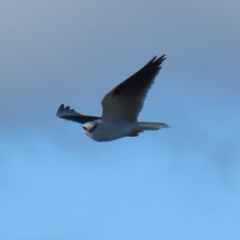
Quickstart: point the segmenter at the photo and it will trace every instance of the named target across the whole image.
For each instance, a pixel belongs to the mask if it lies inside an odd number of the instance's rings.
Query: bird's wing
[[[161,68],[162,62],[166,59],[164,55],[158,58],[156,56],[150,61],[141,69],[130,77],[121,83],[113,89],[103,98],[102,102],[103,112],[102,116],[102,120],[121,120],[119,119],[126,120],[132,122],[138,121],[137,120],[138,115],[142,108],[148,91],[153,83],[156,76]]]
[[[70,107],[68,106],[65,107],[63,104],[61,104],[56,114],[59,118],[76,122],[83,124],[87,122],[93,121],[101,118],[99,117],[93,116],[89,116],[83,115],[79,113],[77,113],[74,109],[70,109]]]

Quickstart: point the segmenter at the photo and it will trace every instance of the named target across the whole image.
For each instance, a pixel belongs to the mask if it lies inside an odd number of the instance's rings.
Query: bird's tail
[[[168,124],[155,122],[138,122],[138,128],[140,131],[149,130],[158,130],[162,128],[169,128],[170,126]]]

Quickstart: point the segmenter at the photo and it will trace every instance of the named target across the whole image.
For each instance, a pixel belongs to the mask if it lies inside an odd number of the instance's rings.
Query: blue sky
[[[96,240],[171,239],[239,239],[240,205],[240,157],[239,70],[240,55],[239,0],[223,1],[132,1],[53,1],[17,1],[9,0],[0,2],[0,27],[1,31],[0,46],[0,105],[1,109],[0,128],[0,239],[6,240],[79,239]],[[81,124],[61,121],[54,116],[61,102],[69,105],[84,114],[101,115],[101,98],[113,87],[139,69],[154,56],[164,54],[168,55],[162,69],[149,93],[139,119],[145,121],[161,121],[172,125],[170,129],[144,133],[136,138],[127,138],[105,143],[94,142],[82,133]]]

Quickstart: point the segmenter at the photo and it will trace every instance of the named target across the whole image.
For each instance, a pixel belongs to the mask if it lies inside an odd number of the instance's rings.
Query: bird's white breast
[[[95,140],[98,141],[109,141],[117,139],[123,137],[128,136],[130,132],[134,129],[135,124],[121,121],[118,122],[114,121],[108,121],[106,122],[101,122],[97,128],[91,133],[90,137]]]

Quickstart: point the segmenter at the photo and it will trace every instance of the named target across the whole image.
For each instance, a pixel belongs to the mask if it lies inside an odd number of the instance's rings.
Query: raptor
[[[98,142],[115,140],[124,137],[133,137],[138,136],[141,132],[151,130],[158,130],[162,128],[169,128],[168,124],[160,122],[148,122],[138,121],[137,119],[140,112],[143,107],[144,101],[150,88],[154,82],[155,78],[160,71],[162,62],[166,59],[164,54],[160,57],[156,56],[147,63],[144,67],[114,88],[108,93],[105,96],[101,101],[103,110],[101,117],[84,115],[78,113],[73,109],[68,106],[61,104],[56,114],[59,118],[81,123],[85,134],[94,140]]]

